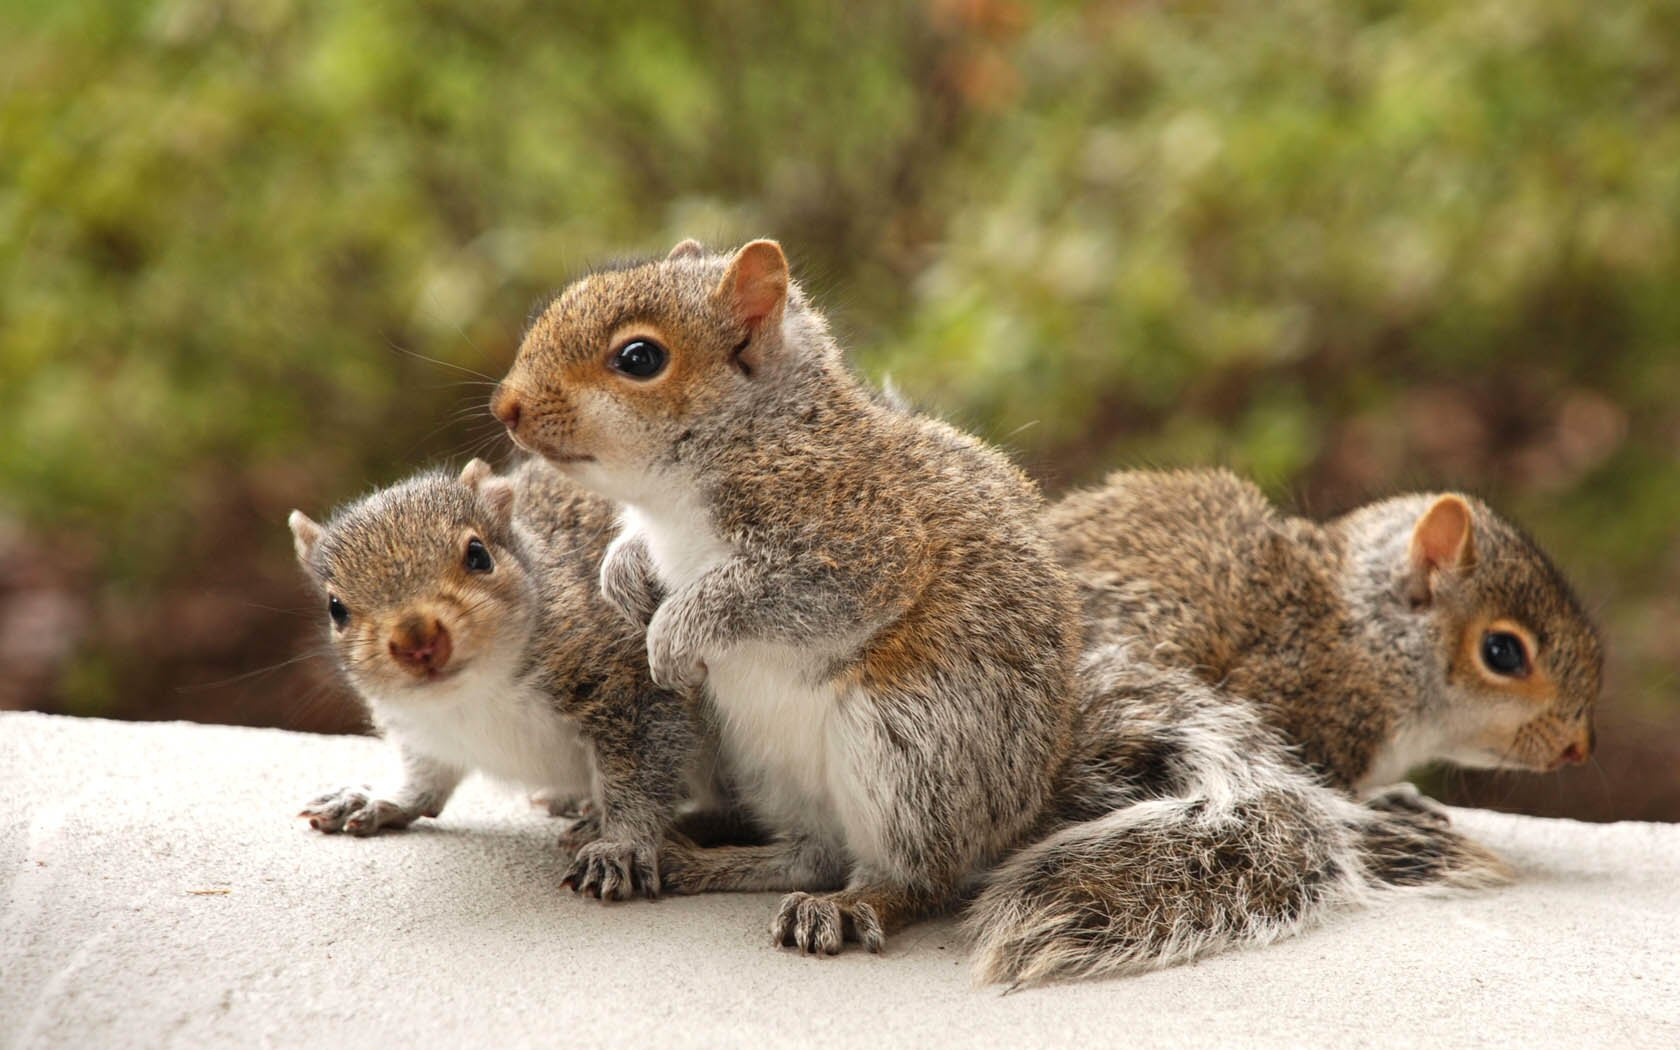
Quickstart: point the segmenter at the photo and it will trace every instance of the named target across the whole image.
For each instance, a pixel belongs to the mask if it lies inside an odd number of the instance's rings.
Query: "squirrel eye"
[[[635,379],[651,379],[664,369],[668,359],[667,351],[657,343],[644,339],[637,339],[627,343],[612,354],[609,360],[609,367],[622,374]]]
[[[329,616],[336,627],[341,630],[347,626],[350,618],[350,612],[343,602],[335,596],[330,596],[328,604]]]
[[[467,542],[464,560],[465,567],[469,572],[482,573],[492,572],[494,565],[490,554],[480,538],[474,537]]]
[[[1485,666],[1496,674],[1513,677],[1525,676],[1529,670],[1529,660],[1525,645],[1519,637],[1507,632],[1488,632],[1482,637],[1481,658]]]

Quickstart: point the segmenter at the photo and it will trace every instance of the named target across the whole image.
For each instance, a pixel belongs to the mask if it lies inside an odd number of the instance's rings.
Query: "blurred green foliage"
[[[159,603],[243,581],[258,595],[289,586],[283,513],[293,502],[318,510],[416,462],[493,441],[478,381],[506,367],[530,301],[591,262],[696,236],[718,245],[762,233],[780,237],[870,374],[890,372],[911,397],[1015,449],[1056,487],[1136,463],[1228,461],[1317,513],[1401,486],[1469,485],[1523,516],[1609,616],[1623,693],[1673,708],[1680,626],[1680,7],[1657,0],[1532,0],[1039,4],[960,0],[907,4],[388,2],[13,0],[0,14],[0,506],[27,536],[82,539],[94,569],[63,584],[86,598],[90,627],[30,704],[139,713],[172,710],[122,669],[158,657]],[[182,666],[247,664],[296,642],[249,609],[237,630],[172,656]]]

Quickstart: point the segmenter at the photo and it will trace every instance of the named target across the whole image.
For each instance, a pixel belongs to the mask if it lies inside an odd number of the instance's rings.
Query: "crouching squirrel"
[[[1487,887],[1509,878],[1500,859],[1451,829],[1443,813],[1407,787],[1357,801],[1423,761],[1544,771],[1585,759],[1593,747],[1592,712],[1600,689],[1602,654],[1597,632],[1559,572],[1533,542],[1478,501],[1460,495],[1412,496],[1376,503],[1324,525],[1279,514],[1254,486],[1222,471],[1117,473],[1102,487],[1066,497],[1046,515],[1061,556],[1079,580],[1090,638],[1079,745],[1064,777],[1047,837],[1011,857],[993,876],[967,916],[983,978],[1020,983],[1145,969],[1233,946],[1268,942],[1316,922],[1334,909],[1398,887]]]
[[[363,498],[319,525],[297,510],[289,517],[298,559],[325,599],[331,647],[344,674],[401,756],[402,781],[383,791],[349,787],[312,800],[301,813],[317,830],[365,835],[438,815],[465,773],[474,770],[563,799],[593,798],[593,813],[568,836],[576,857],[564,881],[578,891],[606,899],[659,894],[659,850],[679,801],[690,788],[684,765],[697,746],[691,715],[680,698],[653,685],[646,670],[642,633],[603,601],[596,584],[601,558],[617,526],[611,505],[578,489],[537,459],[503,478],[475,459],[457,477],[435,469]]]
[[[779,245],[759,240],[727,255],[684,241],[664,259],[599,271],[574,282],[538,313],[491,405],[518,445],[545,456],[579,484],[625,505],[624,526],[601,565],[603,592],[635,623],[648,623],[646,653],[655,680],[673,689],[701,685],[741,798],[775,838],[769,845],[698,849],[673,845],[661,856],[668,891],[789,890],[770,923],[772,942],[814,953],[836,953],[848,939],[877,951],[891,930],[955,903],[965,882],[1016,846],[1038,822],[1069,748],[1080,618],[1072,585],[1044,537],[1037,489],[999,452],[942,423],[901,410],[850,375],[822,317],[793,281]]]

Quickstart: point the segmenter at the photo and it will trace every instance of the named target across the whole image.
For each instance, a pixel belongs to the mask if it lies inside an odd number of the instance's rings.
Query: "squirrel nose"
[[[389,642],[389,651],[394,659],[409,670],[422,672],[441,670],[448,662],[452,653],[452,644],[449,632],[436,617],[424,621],[413,619],[406,621],[393,632]]]
[[[1589,726],[1581,734],[1580,738],[1566,746],[1560,757],[1560,764],[1581,764],[1586,762],[1595,749],[1596,741],[1596,732],[1594,727]]]
[[[521,417],[521,404],[517,394],[506,388],[502,388],[492,397],[491,412],[510,432],[517,432]]]

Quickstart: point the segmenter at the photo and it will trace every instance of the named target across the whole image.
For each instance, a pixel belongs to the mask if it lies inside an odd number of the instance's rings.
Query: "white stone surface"
[[[0,934],[0,1047],[590,1047],[1269,1046],[1680,1047],[1680,827],[1642,824],[1594,826],[1461,811],[1458,821],[1515,862],[1522,882],[1508,890],[1449,899],[1395,899],[1283,944],[1145,976],[1003,994],[970,985],[963,947],[949,921],[901,932],[881,957],[802,958],[766,944],[772,895],[718,896],[604,906],[560,891],[554,824],[508,791],[472,781],[438,822],[369,840],[316,835],[292,814],[314,792],[375,777],[386,761],[378,741],[172,724],[136,725],[11,713],[0,717],[0,877],[5,886]]]

